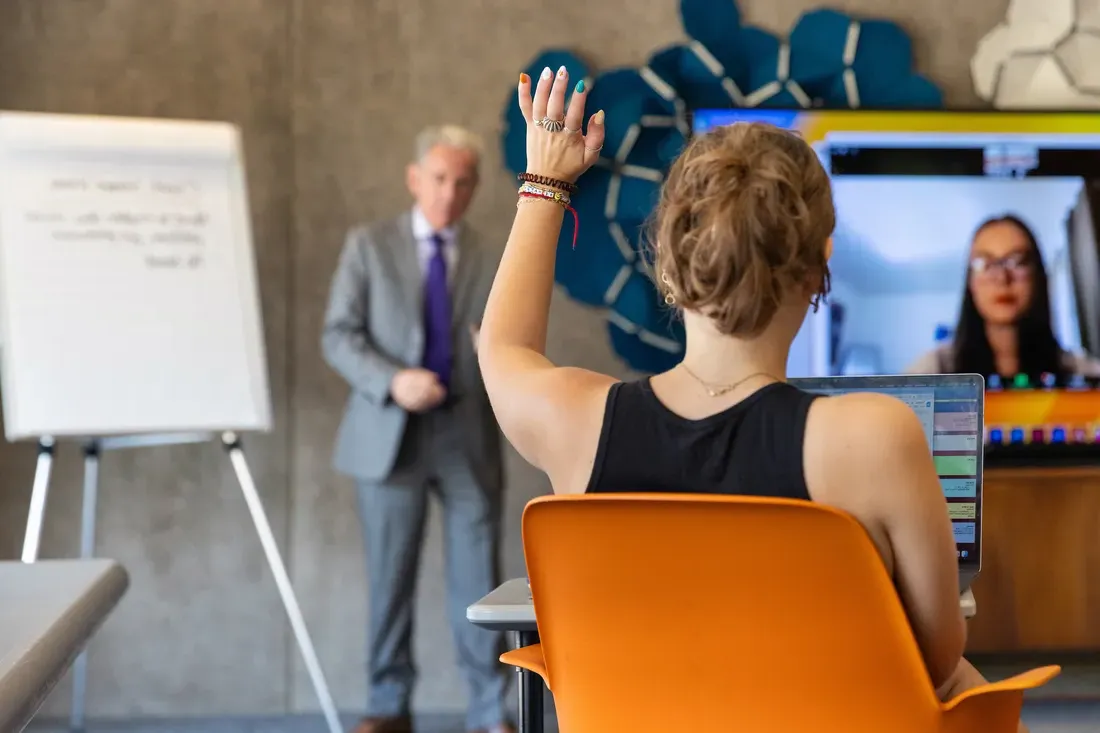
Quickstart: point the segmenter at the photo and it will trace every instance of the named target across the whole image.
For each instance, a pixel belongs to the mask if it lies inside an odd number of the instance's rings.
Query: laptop
[[[920,419],[935,462],[953,526],[959,567],[960,594],[965,592],[981,569],[982,501],[984,438],[984,378],[976,374],[944,375],[859,376],[789,379],[789,383],[805,391],[830,395],[866,391],[883,393],[896,397],[911,407]]]

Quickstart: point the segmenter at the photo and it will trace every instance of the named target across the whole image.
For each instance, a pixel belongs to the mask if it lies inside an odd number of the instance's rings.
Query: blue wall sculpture
[[[546,50],[533,59],[525,71],[535,79],[544,67],[566,67],[572,79],[587,79],[590,112],[606,110],[607,137],[599,163],[581,178],[573,203],[580,220],[579,240],[573,250],[571,226],[565,226],[558,248],[555,279],[573,299],[605,310],[612,349],[634,370],[657,373],[676,364],[683,350],[683,331],[680,322],[665,305],[650,276],[641,234],[667,170],[690,134],[689,116],[692,109],[747,107],[790,109],[815,108],[941,108],[943,97],[935,85],[913,72],[910,37],[896,24],[885,20],[859,20],[829,9],[804,12],[786,39],[743,23],[734,0],[681,0],[679,11],[689,40],[654,52],[645,66],[596,72],[572,52],[562,49]],[[526,169],[525,124],[512,91],[505,105],[502,145],[506,166],[516,174]]]

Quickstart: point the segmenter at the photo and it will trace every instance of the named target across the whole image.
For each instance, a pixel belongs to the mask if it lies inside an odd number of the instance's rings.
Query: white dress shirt
[[[437,234],[443,239],[443,254],[446,265],[448,282],[453,282],[455,267],[458,260],[457,232],[457,226],[452,226],[439,231],[434,230],[422,213],[418,208],[414,208],[412,214],[412,232],[417,243],[418,257],[422,272],[426,275],[430,261],[435,253],[435,244],[431,238]]]

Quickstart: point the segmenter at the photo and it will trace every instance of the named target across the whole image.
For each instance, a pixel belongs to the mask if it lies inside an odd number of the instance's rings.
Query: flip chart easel
[[[305,665],[318,697],[330,733],[339,733],[341,729],[337,712],[283,560],[251,473],[238,434],[226,431],[219,438],[230,461],[268,563]],[[102,452],[156,446],[211,442],[216,436],[198,433],[161,436],[131,436],[90,439],[84,443],[84,467],[80,543],[80,557],[86,560],[95,556],[95,523],[98,493],[99,460]],[[41,438],[38,444],[38,454],[26,531],[21,558],[26,564],[37,561],[56,443],[52,438]],[[73,664],[73,696],[70,718],[71,729],[84,730],[87,675],[86,653],[82,653]]]
[[[6,439],[38,441],[38,454],[21,560],[30,564],[37,560],[57,442],[74,440],[85,446],[80,556],[93,557],[100,460],[102,452],[220,440],[245,501],[330,732],[341,733],[336,709],[240,442],[241,431],[270,431],[272,418],[256,270],[239,132],[229,124],[0,112],[0,371]],[[83,729],[87,666],[83,654],[74,665],[73,729]]]

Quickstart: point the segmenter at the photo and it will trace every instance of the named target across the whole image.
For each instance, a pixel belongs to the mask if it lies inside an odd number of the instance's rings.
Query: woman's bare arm
[[[546,337],[553,286],[556,249],[565,209],[553,200],[523,200],[520,205],[491,291],[480,330],[477,352],[484,380],[496,417],[506,437],[526,460],[549,474],[557,491],[583,491],[587,478],[575,446],[592,446],[592,459],[597,444],[604,401],[613,378],[582,369],[557,367],[546,356]],[[601,112],[589,122],[587,136],[576,132],[583,126],[585,89],[576,89],[566,115],[564,102],[569,78],[563,68],[556,76],[544,73],[532,98],[529,78],[521,77],[518,97],[528,124],[528,172],[571,183],[595,161],[604,136]],[[566,130],[551,132],[533,123],[544,118],[565,119]]]
[[[558,458],[576,452],[576,446],[591,446],[594,459],[606,393],[614,378],[579,368],[557,367],[545,356],[546,332],[552,287],[555,249],[562,218],[561,207],[551,202],[534,202],[521,204],[489,298],[479,337],[478,355],[486,387],[498,422],[509,441],[526,460],[549,474],[557,491],[584,491],[584,469],[578,469],[579,476],[571,477],[573,471]]]
[[[809,470],[815,469],[829,492],[866,523],[871,521],[885,531],[893,557],[895,584],[934,686],[941,687],[956,671],[965,646],[966,628],[959,601],[958,570],[954,537],[945,500],[922,425],[911,409],[899,400],[881,394],[865,393],[839,396],[815,402],[808,417],[806,437],[807,477],[812,493],[815,489]]]

